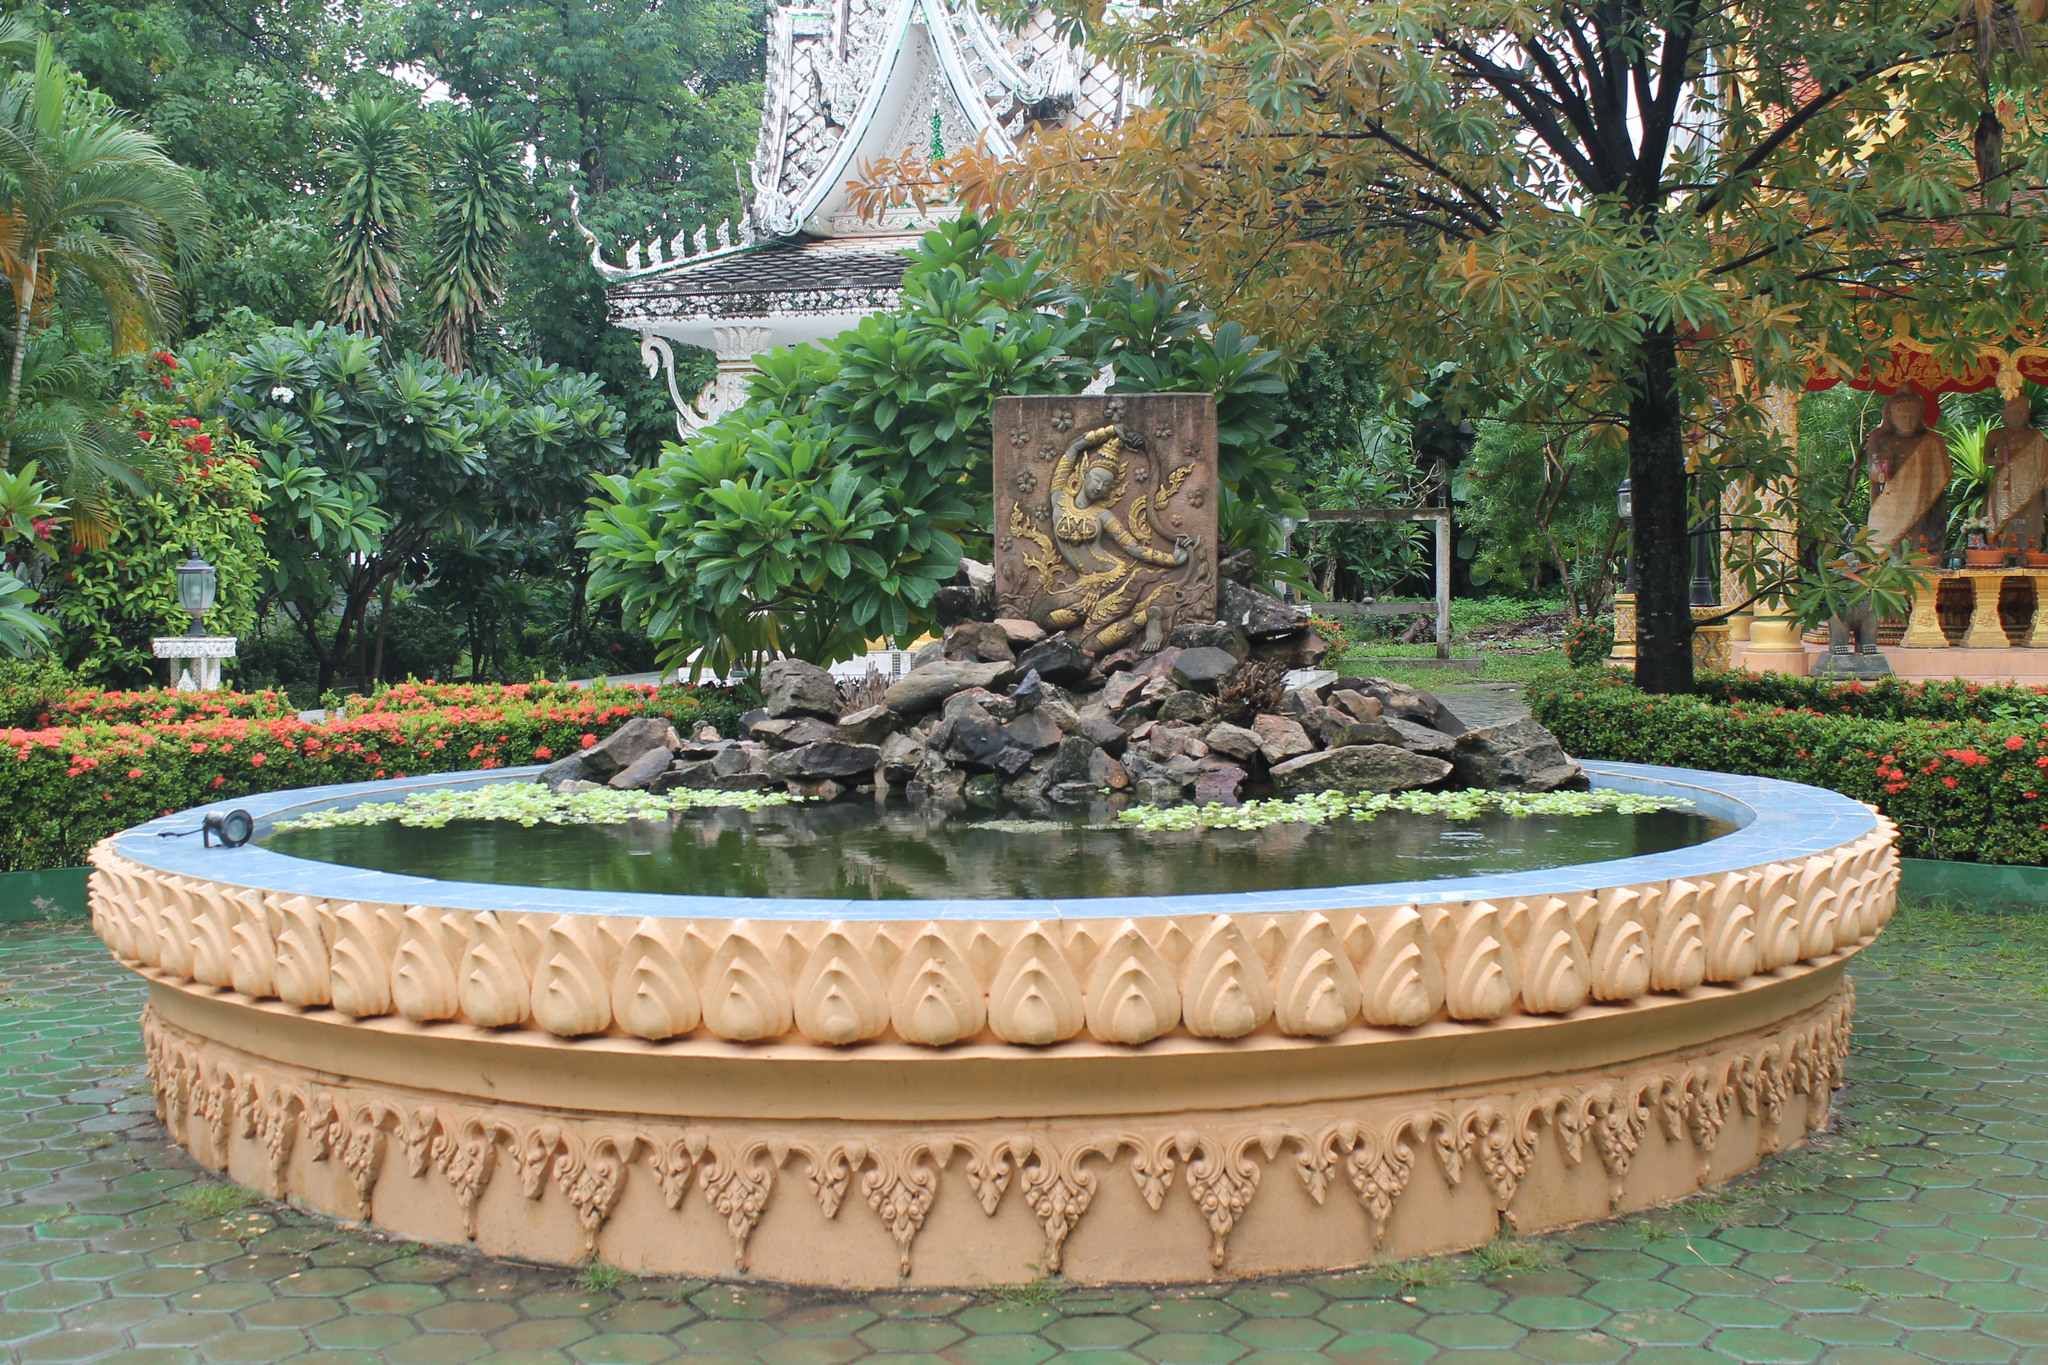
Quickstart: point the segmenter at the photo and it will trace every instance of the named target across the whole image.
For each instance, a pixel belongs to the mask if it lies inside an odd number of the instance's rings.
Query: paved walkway
[[[200,1172],[165,1143],[140,1076],[140,985],[83,932],[35,927],[0,934],[0,1360],[175,1365],[179,1362],[426,1365],[689,1361],[689,1365],[837,1365],[858,1360],[964,1365],[1255,1365],[1510,1361],[1718,1365],[1730,1361],[1883,1365],[1919,1361],[2048,1363],[2048,915],[2008,921],[1907,913],[1857,970],[1863,1000],[1838,1133],[1721,1193],[1658,1212],[1457,1257],[1366,1272],[1179,1290],[1081,1291],[1051,1283],[974,1293],[823,1294],[750,1284],[656,1281],[498,1265],[439,1249],[396,1243],[261,1202]]]

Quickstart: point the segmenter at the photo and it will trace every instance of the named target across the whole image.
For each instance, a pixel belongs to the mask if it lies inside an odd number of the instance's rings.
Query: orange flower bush
[[[1529,687],[1532,711],[1574,756],[1697,768],[1778,778],[1823,787],[1868,802],[1899,824],[1901,852],[1908,857],[2048,866],[2048,697],[2042,689],[1955,682],[1840,684],[1765,675],[1703,674],[1698,696],[1655,696],[1636,690],[1623,672],[1557,675]],[[1772,704],[1779,698],[1813,703],[1797,706]]]
[[[83,693],[64,723],[34,730],[0,729],[0,800],[11,814],[0,826],[0,872],[79,865],[99,838],[157,816],[225,797],[309,786],[478,768],[516,767],[577,750],[586,735],[605,733],[637,715],[663,715],[682,729],[709,721],[730,728],[736,707],[719,689],[617,687],[577,689],[555,684],[445,689],[461,700],[426,702],[424,694],[393,688],[346,717],[313,724],[287,712],[233,714],[272,704],[261,694],[214,694],[214,710],[188,693]]]

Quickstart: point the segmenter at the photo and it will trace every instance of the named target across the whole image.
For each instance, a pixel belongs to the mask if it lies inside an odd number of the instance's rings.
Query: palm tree
[[[520,221],[524,184],[517,143],[498,122],[468,111],[456,115],[430,229],[429,273],[434,283],[427,311],[433,323],[427,350],[457,371],[466,367],[470,339],[504,294],[504,262]]]
[[[0,87],[0,269],[14,293],[14,324],[4,412],[0,412],[0,469],[9,468],[26,358],[36,332],[47,323],[59,290],[81,287],[104,301],[117,350],[141,349],[151,332],[174,320],[179,300],[165,261],[175,240],[190,241],[203,227],[204,203],[193,177],[169,158],[158,139],[107,108],[97,95],[76,88],[45,36],[36,40],[33,64]]]
[[[401,317],[400,289],[410,200],[419,188],[421,167],[410,124],[414,105],[397,97],[361,96],[343,111],[340,142],[322,157],[329,179],[330,207],[337,241],[329,265],[328,302],[334,318],[348,329],[375,336],[387,336]]]

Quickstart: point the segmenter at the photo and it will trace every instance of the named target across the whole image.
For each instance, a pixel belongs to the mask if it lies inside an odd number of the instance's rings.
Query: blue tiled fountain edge
[[[147,822],[114,836],[114,848],[122,857],[155,870],[243,888],[387,904],[423,904],[458,909],[726,919],[751,918],[879,920],[1104,918],[1202,914],[1251,908],[1301,912],[1424,902],[1445,903],[1579,892],[1673,878],[1705,876],[1815,854],[1853,841],[1876,827],[1872,809],[1836,792],[1772,779],[1646,765],[1589,761],[1583,765],[1597,788],[1688,799],[1699,813],[1739,826],[1727,835],[1687,848],[1636,857],[1503,874],[1263,892],[1153,897],[1041,899],[922,899],[746,898],[582,891],[413,877],[296,858],[250,844],[237,849],[203,847],[199,835],[169,840],[160,834],[198,830],[205,815],[241,809],[255,816],[259,841],[279,819],[432,789],[534,779],[539,765],[286,790],[216,802]]]

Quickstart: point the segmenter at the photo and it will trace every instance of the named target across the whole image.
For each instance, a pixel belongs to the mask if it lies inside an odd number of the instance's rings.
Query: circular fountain
[[[1889,823],[1848,798],[1783,782],[1617,764],[1585,764],[1596,786],[1683,798],[1734,832],[1648,855],[1436,880],[1107,898],[820,899],[659,894],[426,878],[296,858],[261,845],[280,820],[321,808],[527,774],[499,771],[275,793],[238,802],[257,816],[257,842],[235,850],[161,839],[223,806],[172,816],[107,839],[94,853],[94,926],[115,954],[151,982],[144,1037],[162,1119],[194,1158],[279,1198],[409,1236],[540,1261],[845,1286],[1004,1284],[1058,1272],[1080,1281],[1173,1281],[1334,1268],[1461,1247],[1675,1199],[1744,1171],[1822,1123],[1847,1050],[1853,992],[1844,967],[1890,918],[1898,873]]]

